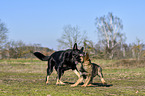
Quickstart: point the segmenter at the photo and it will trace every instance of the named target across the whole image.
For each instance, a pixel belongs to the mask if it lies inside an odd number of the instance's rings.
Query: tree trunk
[[[132,49],[132,57],[135,58],[135,51],[136,50]]]
[[[126,51],[124,47],[123,50],[123,57],[126,57]]]

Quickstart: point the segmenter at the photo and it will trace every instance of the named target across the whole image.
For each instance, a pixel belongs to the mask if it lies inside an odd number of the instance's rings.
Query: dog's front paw
[[[102,83],[105,84],[106,83],[104,79],[102,77],[101,79]]]
[[[80,86],[82,87],[86,87],[85,83],[84,85]]]
[[[89,86],[94,86],[92,84],[88,84],[90,85],[86,85]]]
[[[63,84],[67,84],[61,81],[60,82],[60,83],[60,84],[65,85]]]
[[[46,85],[50,84],[48,83],[50,82],[46,81]]]
[[[74,84],[72,85],[70,86],[73,87],[77,86],[78,85]]]

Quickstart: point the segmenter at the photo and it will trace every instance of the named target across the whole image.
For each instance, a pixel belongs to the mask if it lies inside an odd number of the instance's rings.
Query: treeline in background
[[[95,20],[96,32],[97,33],[96,38],[99,40],[96,42],[92,41],[88,38],[87,34],[90,34],[85,31],[82,32],[78,26],[74,26],[68,25],[64,26],[62,36],[58,39],[57,40],[59,44],[58,47],[59,50],[65,49],[72,48],[73,44],[76,43],[77,43],[79,47],[84,46],[85,51],[89,53],[91,57],[91,58],[98,59],[130,59],[143,60],[145,57],[145,43],[141,40],[139,38],[135,38],[136,41],[130,44],[128,44],[125,42],[127,38],[123,32],[123,26],[122,21],[119,17],[115,16],[114,17],[112,13],[107,13],[109,14],[99,17],[98,16]],[[35,51],[39,51],[44,54],[47,55],[49,55],[55,51],[55,50],[47,48],[42,47],[41,44],[26,44],[22,41],[8,41],[8,35],[7,37],[8,30],[3,22],[0,19],[0,59],[20,58],[34,58],[33,54],[31,54]]]

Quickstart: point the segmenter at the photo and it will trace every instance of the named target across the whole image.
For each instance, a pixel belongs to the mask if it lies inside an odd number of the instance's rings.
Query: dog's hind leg
[[[101,81],[104,85],[105,83],[105,81],[103,77],[102,70],[99,66],[98,71],[98,75],[101,79]]]
[[[101,78],[102,83],[105,84],[106,84],[104,78]]]
[[[51,71],[48,67],[47,69],[47,73],[46,80],[46,84],[50,83],[49,82],[49,78],[52,72],[52,69]]]
[[[50,83],[49,82],[49,78],[52,72],[53,72],[53,68],[54,64],[53,64],[52,60],[48,60],[48,64],[47,73],[46,80],[46,84]]]
[[[49,80],[49,75],[47,76],[46,77],[46,84],[50,83],[48,82]]]

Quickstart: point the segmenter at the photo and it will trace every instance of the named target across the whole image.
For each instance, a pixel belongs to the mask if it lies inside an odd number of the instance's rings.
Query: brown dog
[[[102,68],[98,65],[94,63],[91,63],[91,60],[89,59],[89,55],[90,54],[86,53],[87,54],[82,57],[81,58],[81,63],[82,61],[80,71],[81,72],[81,76],[80,77],[75,84],[71,85],[71,87],[77,86],[77,85],[83,81],[84,78],[85,80],[85,81],[83,85],[82,86],[82,87],[86,87],[87,85],[90,86],[91,86],[93,79],[97,74],[99,77],[100,77],[103,84],[105,83],[105,80],[103,79]]]

